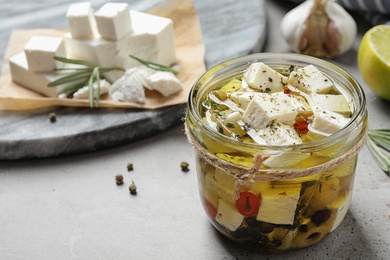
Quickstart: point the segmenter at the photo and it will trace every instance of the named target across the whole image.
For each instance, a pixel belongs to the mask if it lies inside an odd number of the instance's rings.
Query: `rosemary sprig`
[[[87,85],[89,88],[89,103],[91,108],[98,107],[100,99],[100,80],[104,78],[104,73],[115,70],[124,70],[116,67],[111,67],[103,68],[91,62],[55,56],[54,58],[55,60],[70,64],[79,65],[83,67],[69,68],[59,68],[55,70],[59,71],[63,71],[67,70],[72,71],[64,76],[56,80],[49,83],[47,87],[54,87],[65,84],[70,84],[65,88],[60,92],[66,94],[73,93],[79,89]],[[95,96],[95,91],[93,86],[94,82],[97,82],[97,92]]]
[[[374,158],[377,162],[382,170],[389,176],[390,176],[390,129],[384,129],[380,130],[369,130],[368,135],[367,144],[370,151],[373,154]]]
[[[142,64],[150,68],[155,70],[166,71],[171,72],[175,74],[179,73],[179,71],[167,66],[162,65],[148,61],[142,59],[130,54],[129,56],[134,59],[141,63]]]

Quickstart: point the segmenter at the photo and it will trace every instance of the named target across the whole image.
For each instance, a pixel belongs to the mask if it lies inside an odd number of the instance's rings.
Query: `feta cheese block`
[[[248,106],[251,101],[254,97],[254,96],[258,94],[259,93],[251,92],[231,92],[233,93],[228,93],[227,96],[230,100],[237,104],[238,106],[239,107],[243,109],[247,109]]]
[[[234,207],[226,203],[224,200],[220,199],[218,203],[218,209],[216,217],[216,221],[223,226],[232,231],[234,231],[238,229],[242,223],[244,219],[244,216],[239,213]]]
[[[287,99],[281,99],[276,98],[270,94],[264,93],[259,93],[253,97],[245,111],[242,116],[242,120],[250,126],[256,130],[262,129],[269,125],[271,121],[276,120],[282,123],[287,124],[294,124],[296,117],[298,113]]]
[[[312,109],[308,102],[301,96],[294,95],[290,94],[286,94],[283,92],[278,92],[270,94],[275,97],[280,101],[284,100],[288,100],[286,101],[291,104],[294,109],[295,110],[300,114],[311,113],[312,111]]]
[[[205,177],[204,182],[205,188],[211,191],[215,194],[220,198],[228,202],[233,205],[234,205],[235,202],[234,197],[235,193],[234,188],[226,186],[224,183],[217,180],[212,172],[208,172]]]
[[[302,91],[309,94],[312,93],[326,93],[330,91],[333,87],[333,82],[328,78],[318,69],[314,65],[309,65],[302,68],[296,69],[298,70],[292,72],[289,77],[289,82],[292,86],[297,88]]]
[[[320,94],[312,93],[309,98],[309,102],[313,110],[318,111],[327,110],[339,113],[347,114],[351,113],[351,109],[344,95],[340,94],[339,95],[325,94]]]
[[[67,13],[67,17],[70,33],[73,39],[90,39],[94,38],[97,34],[97,30],[95,18],[90,2],[83,2],[79,3],[71,4],[68,9]]]
[[[145,60],[163,65],[170,66],[176,62],[175,43],[175,38],[173,24],[170,19],[132,10],[130,13],[133,23],[133,31],[128,35],[118,42],[118,48],[120,52],[126,54],[120,56],[124,57],[123,64],[123,68],[128,68],[140,63],[127,56],[131,54]]]
[[[103,79],[102,81],[101,79],[99,85],[97,81],[92,84],[94,90],[94,94],[96,98],[98,94],[98,88],[100,87],[100,96],[105,94],[108,93],[108,92],[110,85],[107,81]],[[79,89],[75,92],[73,94],[73,99],[88,99],[89,97],[89,87],[88,85]]]
[[[130,9],[127,3],[106,3],[95,13],[95,17],[98,31],[101,37],[107,40],[116,41],[120,39],[127,34],[132,31],[132,22],[130,14]]]
[[[259,90],[265,92],[272,92],[281,91],[287,83],[288,78],[279,73],[268,66],[261,62],[257,62],[251,64],[248,69],[244,74],[245,79],[247,84],[251,87]]]
[[[145,94],[142,81],[139,77],[137,73],[137,68],[133,68],[126,71],[123,76],[113,83],[109,89],[109,95],[113,100],[118,101],[126,102],[143,103],[145,102]]]
[[[292,167],[298,164],[306,159],[310,157],[310,153],[282,153],[284,154],[273,155],[269,155],[271,156],[262,163],[268,167],[273,168],[287,168]]]
[[[324,110],[316,113],[315,113],[313,121],[311,125],[311,127],[315,130],[328,134],[332,134],[340,130],[345,126],[347,125],[350,120],[349,118],[344,117],[344,116],[334,112],[328,110]]]
[[[272,123],[265,128],[263,130],[259,131],[259,137],[266,141],[267,145],[274,145],[278,146],[287,145],[301,144],[302,142],[298,134],[294,129],[293,127],[289,125],[285,125],[277,121],[272,121]]]
[[[147,88],[153,90],[157,91],[163,95],[165,97],[172,95],[182,90],[183,88],[182,84],[179,79],[177,79],[175,75],[173,73],[165,71],[157,71],[152,74],[151,74],[147,77],[146,78],[146,83]]]
[[[117,54],[117,47],[115,42],[105,40],[99,37],[91,39],[86,39],[82,40],[78,39],[74,39],[70,33],[64,34],[64,40],[67,53],[69,58],[77,59],[94,63],[100,65],[104,67],[115,66],[115,57]],[[107,58],[102,60],[101,57],[103,54],[107,56]]]
[[[53,71],[57,67],[61,67],[63,64],[54,60],[54,56],[58,56],[65,57],[66,53],[65,46],[62,38],[57,37],[39,36],[32,36],[25,46],[25,52],[29,70],[36,72],[49,72]]]
[[[14,82],[20,85],[45,96],[51,97],[55,97],[68,85],[62,85],[55,87],[48,87],[47,85],[51,82],[56,80],[64,76],[64,74],[60,72],[36,72],[29,70],[29,69],[25,52],[21,52],[9,58],[9,60],[11,77]]]
[[[301,185],[296,185],[293,187],[282,187],[285,185],[273,185],[274,188],[270,187],[261,190],[261,204],[256,218],[257,220],[269,223],[286,225],[290,225],[294,224],[295,213],[300,195]]]

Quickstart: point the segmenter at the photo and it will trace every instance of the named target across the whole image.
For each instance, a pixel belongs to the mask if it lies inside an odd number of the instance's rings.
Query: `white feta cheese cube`
[[[259,132],[259,136],[266,141],[268,145],[289,145],[300,144],[303,142],[302,141],[297,133],[293,127],[289,125],[285,125],[277,121],[272,121],[272,123],[265,128],[263,129]]]
[[[135,11],[130,11],[133,23],[133,31],[128,35],[118,42],[118,49],[126,55],[122,55],[123,59],[123,67],[127,68],[140,65],[138,62],[128,56],[130,54],[145,60],[167,66],[170,66],[176,62],[175,43],[175,38],[173,24],[170,19]]]
[[[324,110],[318,112],[314,114],[314,118],[311,127],[318,131],[328,134],[332,134],[340,130],[346,125],[349,123],[350,119],[343,116],[343,115],[328,110]]]
[[[104,67],[115,66],[115,57],[117,53],[116,45],[114,42],[105,40],[100,38],[96,38],[84,40],[76,39],[72,38],[71,34],[67,33],[64,37],[65,44],[67,53],[69,58],[77,59],[94,63],[100,65]],[[108,58],[102,60],[101,56]]]
[[[218,209],[216,217],[216,221],[223,226],[232,231],[234,231],[238,229],[242,223],[244,219],[244,216],[239,213],[234,207],[229,204],[227,204],[224,200],[220,199],[218,203]]]
[[[71,4],[68,9],[67,13],[67,17],[70,33],[73,39],[89,39],[94,38],[97,34],[96,22],[91,4],[90,2],[83,2],[79,3]]]
[[[132,22],[130,14],[130,9],[127,3],[106,3],[95,13],[95,17],[98,31],[101,37],[107,40],[116,41],[120,39],[127,34],[132,31]]]
[[[263,164],[271,168],[288,168],[296,165],[308,158],[310,157],[310,153],[298,153],[300,154],[294,153],[282,153],[284,154],[272,155],[263,162]]]
[[[311,106],[309,104],[302,96],[299,96],[290,94],[286,94],[283,92],[275,92],[277,93],[272,93],[272,97],[273,96],[279,99],[280,101],[286,99],[299,114],[302,114],[312,112]]]
[[[113,100],[118,101],[124,102],[145,103],[145,93],[142,81],[139,77],[137,73],[137,68],[133,68],[126,71],[123,76],[113,83],[109,89],[109,95]]]
[[[298,70],[292,72],[289,77],[289,83],[293,86],[306,93],[326,93],[331,90],[333,86],[333,82],[328,78],[318,69],[314,65],[309,65],[302,68],[296,69]]]
[[[167,97],[176,93],[182,90],[183,88],[182,84],[178,78],[171,72],[163,71],[157,71],[147,77],[146,80],[147,84],[147,88],[158,91],[160,93],[165,97]]]
[[[275,188],[269,187],[261,191],[261,204],[256,218],[257,220],[275,224],[290,225],[294,223],[295,214],[297,205],[300,195],[301,185],[294,187],[290,188],[286,188],[280,187]]]
[[[245,110],[248,106],[251,101],[254,97],[254,96],[258,94],[259,93],[251,92],[230,92],[232,93],[228,93],[227,97],[232,101],[237,104],[237,106]]]
[[[298,113],[287,99],[280,100],[270,94],[264,93],[258,93],[250,102],[243,115],[242,120],[257,131],[264,128],[272,122],[270,121],[276,120],[282,123],[287,124],[293,124]]]
[[[328,110],[333,112],[346,114],[347,113],[351,113],[351,109],[344,95],[340,94],[339,95],[321,94],[312,93],[309,98],[309,102],[313,110],[316,111]]]
[[[211,191],[215,194],[220,198],[230,203],[230,204],[234,204],[235,202],[234,198],[235,192],[233,188],[227,186],[216,180],[213,173],[212,172],[208,172],[205,177],[204,182],[205,188]]]
[[[279,73],[268,66],[261,62],[257,62],[251,64],[248,69],[244,74],[245,79],[248,85],[253,88],[265,92],[274,92],[282,90],[284,85],[286,85],[288,78]]]
[[[103,79],[102,81],[101,79],[99,84],[97,83],[99,82],[95,82],[92,84],[94,91],[95,97],[97,97],[99,85],[100,85],[100,96],[104,95],[104,94],[108,93],[108,92],[110,85],[107,81]],[[73,99],[88,99],[89,97],[89,87],[88,85],[79,89],[75,92],[73,94]]]
[[[233,191],[236,187],[237,181],[235,176],[222,170],[216,167],[214,177],[216,181],[227,187],[229,189]]]
[[[62,64],[54,60],[54,56],[58,56],[65,57],[66,53],[65,46],[62,38],[57,37],[41,36],[32,36],[25,46],[25,52],[28,64],[29,70],[36,72],[48,72],[53,71],[56,67],[60,67]]]
[[[58,79],[64,76],[64,74],[59,72],[36,72],[29,70],[26,57],[25,52],[21,52],[9,58],[9,60],[11,77],[14,82],[22,86],[45,96],[52,97],[56,97],[67,85],[62,85],[55,87],[48,87],[49,83]]]

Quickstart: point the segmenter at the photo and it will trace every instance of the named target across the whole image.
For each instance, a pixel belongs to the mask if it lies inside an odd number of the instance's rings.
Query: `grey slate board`
[[[62,107],[23,112],[0,111],[0,160],[10,160],[30,158],[39,158],[86,152],[102,149],[137,140],[158,133],[183,122],[184,113],[186,104],[155,110],[120,109],[104,109],[74,108]],[[223,60],[262,50],[266,34],[265,0],[236,1],[232,0],[215,0],[211,1],[193,0],[200,22],[206,50],[205,63],[208,68]],[[53,5],[46,1],[32,1],[17,0],[11,5],[0,5],[0,12],[8,15],[0,25],[0,57],[3,57],[10,33],[13,29],[40,28],[62,28],[67,26],[65,15],[68,5],[74,1],[64,0],[59,4]],[[162,0],[144,1],[138,0],[130,2],[131,7],[136,10],[146,10]],[[47,116],[54,111],[57,116],[57,121],[52,124]],[[96,9],[106,1],[90,1]],[[21,4],[24,8],[16,8]]]

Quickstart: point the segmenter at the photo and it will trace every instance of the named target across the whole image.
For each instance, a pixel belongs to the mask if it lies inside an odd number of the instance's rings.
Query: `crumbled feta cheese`
[[[105,79],[99,81],[101,82],[98,84],[98,82],[94,82],[92,85],[94,90],[95,97],[97,97],[98,92],[99,84],[100,84],[100,96],[105,94],[108,93],[108,92],[110,85]],[[89,97],[89,86],[84,86],[73,93],[73,99],[88,99]]]
[[[146,85],[148,89],[156,90],[160,93],[165,97],[172,95],[182,90],[183,88],[182,84],[178,78],[171,72],[163,71],[155,71],[155,72],[149,75],[146,79]]]
[[[109,90],[109,94],[112,99],[116,101],[128,102],[143,103],[145,102],[145,94],[142,81],[137,73],[137,68],[133,68],[126,71],[124,75],[112,84]]]

